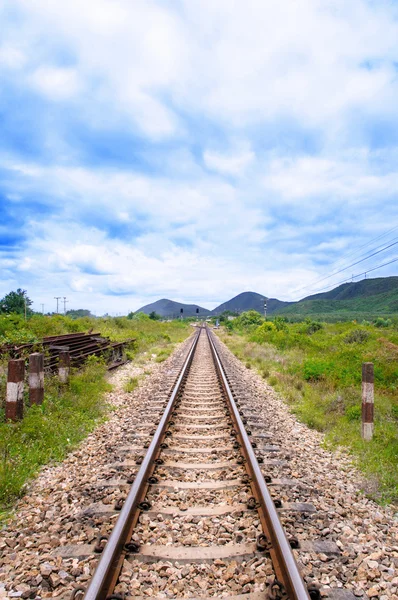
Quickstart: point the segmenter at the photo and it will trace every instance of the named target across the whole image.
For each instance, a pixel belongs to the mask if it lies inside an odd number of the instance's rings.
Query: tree
[[[34,313],[29,307],[34,303],[27,295],[27,291],[19,288],[18,287],[17,291],[12,291],[7,294],[4,298],[0,300],[0,313],[11,314],[9,313],[25,314],[25,309],[28,316]]]
[[[89,309],[71,309],[66,312],[66,315],[71,318],[74,319],[88,317],[93,317]]]
[[[161,318],[160,314],[159,316],[155,311],[153,311],[149,314],[149,318],[152,320],[160,320]]]
[[[132,320],[134,318],[134,314],[136,314],[132,311],[130,311],[127,316],[127,319]]]

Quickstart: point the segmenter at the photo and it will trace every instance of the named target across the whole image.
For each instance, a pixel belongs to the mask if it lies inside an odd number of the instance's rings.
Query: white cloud
[[[238,176],[243,174],[251,163],[253,163],[255,156],[254,152],[247,148],[242,148],[240,151],[228,153],[221,153],[209,150],[205,150],[203,158],[206,165],[209,169],[212,169],[221,173]]]
[[[266,174],[263,180],[264,187],[278,193],[287,201],[299,201],[310,202],[313,197],[328,197],[330,202],[349,199],[353,202],[368,203],[374,202],[375,198],[395,196],[398,192],[398,176],[395,169],[388,168],[388,153],[381,171],[379,164],[380,157],[377,153],[373,156],[363,149],[353,153],[352,151],[343,153],[339,156],[301,156],[289,158],[277,158],[270,161],[266,168]]]
[[[123,111],[127,119],[149,136],[160,137],[183,133],[177,116],[170,107],[170,102],[180,109],[208,115],[229,128],[270,121],[287,115],[303,124],[336,128],[338,123],[330,124],[331,119],[337,119],[342,127],[353,110],[379,114],[396,113],[397,86],[394,63],[398,58],[398,25],[388,4],[370,5],[363,0],[354,0],[350,3],[334,0],[326,5],[316,0],[289,1],[282,4],[276,0],[239,2],[205,0],[199,4],[185,0],[178,6],[163,6],[153,0],[113,0],[86,0],[84,6],[77,0],[62,4],[39,0],[33,4],[25,0],[16,0],[15,4],[28,17],[20,33],[33,48],[39,36],[45,36],[49,60],[54,60],[54,45],[67,46],[76,58],[76,68],[81,79],[95,82],[95,90],[89,100],[113,111]],[[55,74],[45,73],[53,68],[44,64],[40,67],[46,71],[38,76],[43,93],[50,93]]]
[[[26,57],[22,51],[16,47],[5,44],[0,47],[0,69],[1,67],[13,70],[18,70],[22,68],[26,63]]]
[[[43,99],[42,114],[52,116],[32,137],[28,160],[24,145],[5,138],[3,156],[5,198],[12,203],[12,211],[32,199],[47,206],[43,216],[26,217],[27,245],[1,263],[8,286],[12,272],[33,285],[42,302],[54,283],[80,305],[109,311],[109,292],[127,294],[114,299],[118,307],[132,309],[160,295],[215,304],[245,289],[285,298],[297,287],[316,277],[323,263],[383,230],[397,218],[397,151],[390,147],[376,152],[369,146],[380,121],[396,124],[398,25],[392,4],[337,0],[267,1],[208,0],[165,3],[154,0],[95,0],[60,2],[13,0],[13,13],[21,18],[8,22],[0,52],[0,68],[7,82],[1,94],[17,89],[21,101],[26,88],[30,110],[32,90]],[[15,122],[9,122],[9,130],[14,133]]]
[[[80,90],[77,70],[70,68],[40,67],[32,73],[29,79],[31,85],[35,90],[44,95],[51,100],[65,100],[70,99],[76,96]]]

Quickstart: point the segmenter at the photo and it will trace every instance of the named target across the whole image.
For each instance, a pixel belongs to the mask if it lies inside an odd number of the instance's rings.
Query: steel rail
[[[113,593],[112,586],[116,580],[121,565],[125,544],[130,541],[132,526],[135,516],[139,510],[138,506],[148,485],[148,476],[155,466],[154,461],[160,451],[160,447],[178,395],[183,381],[186,376],[194,355],[201,329],[198,329],[173,391],[148,449],[132,486],[124,503],[123,507],[105,547],[102,555],[84,596],[84,600],[104,600]]]
[[[280,572],[283,583],[290,600],[309,600],[310,596],[305,583],[303,580],[286,535],[280,521],[272,498],[268,489],[240,415],[239,411],[233,396],[216,347],[213,340],[213,335],[206,326],[207,333],[215,363],[230,406],[231,414],[235,423],[246,460],[246,465],[250,473],[258,501],[266,523],[266,529],[272,545],[272,552],[276,558],[277,565],[274,565],[275,570]]]

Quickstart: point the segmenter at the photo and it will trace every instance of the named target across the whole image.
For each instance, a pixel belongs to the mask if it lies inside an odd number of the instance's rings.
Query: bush
[[[273,323],[277,331],[288,331],[287,320],[285,317],[275,317],[275,320],[274,318]]]
[[[357,329],[352,331],[344,338],[344,342],[349,344],[354,343],[363,343],[369,338],[370,334],[365,330]]]
[[[391,319],[385,319],[381,317],[378,317],[374,322],[375,327],[381,328],[382,327],[390,327],[392,323]]]
[[[258,312],[254,310],[250,310],[243,313],[233,322],[235,327],[245,327],[251,325],[259,325],[264,322],[264,318]]]
[[[324,361],[315,359],[311,359],[305,361],[303,365],[303,378],[307,381],[318,381],[325,378],[325,376],[328,370],[328,364]]]
[[[265,321],[263,324],[256,328],[253,334],[252,339],[257,342],[260,343],[264,343],[268,338],[268,334],[271,332],[276,331],[276,327],[273,323],[269,321]]]
[[[309,321],[305,329],[305,333],[306,333],[309,335],[311,335],[316,332],[322,329],[323,328],[323,324],[321,322],[315,321]]]

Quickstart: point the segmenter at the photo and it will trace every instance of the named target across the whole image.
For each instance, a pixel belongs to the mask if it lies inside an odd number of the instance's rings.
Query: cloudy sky
[[[0,4],[0,296],[17,287],[27,289],[36,309],[55,310],[54,296],[67,296],[70,308],[89,308],[96,313],[123,313],[162,297],[201,304],[211,308],[240,292],[250,290],[281,299],[297,299],[398,257],[398,245],[320,283],[322,278],[398,239],[398,137],[398,3],[389,1],[343,0],[91,0],[3,0]],[[373,277],[396,274],[398,262],[369,273]]]

